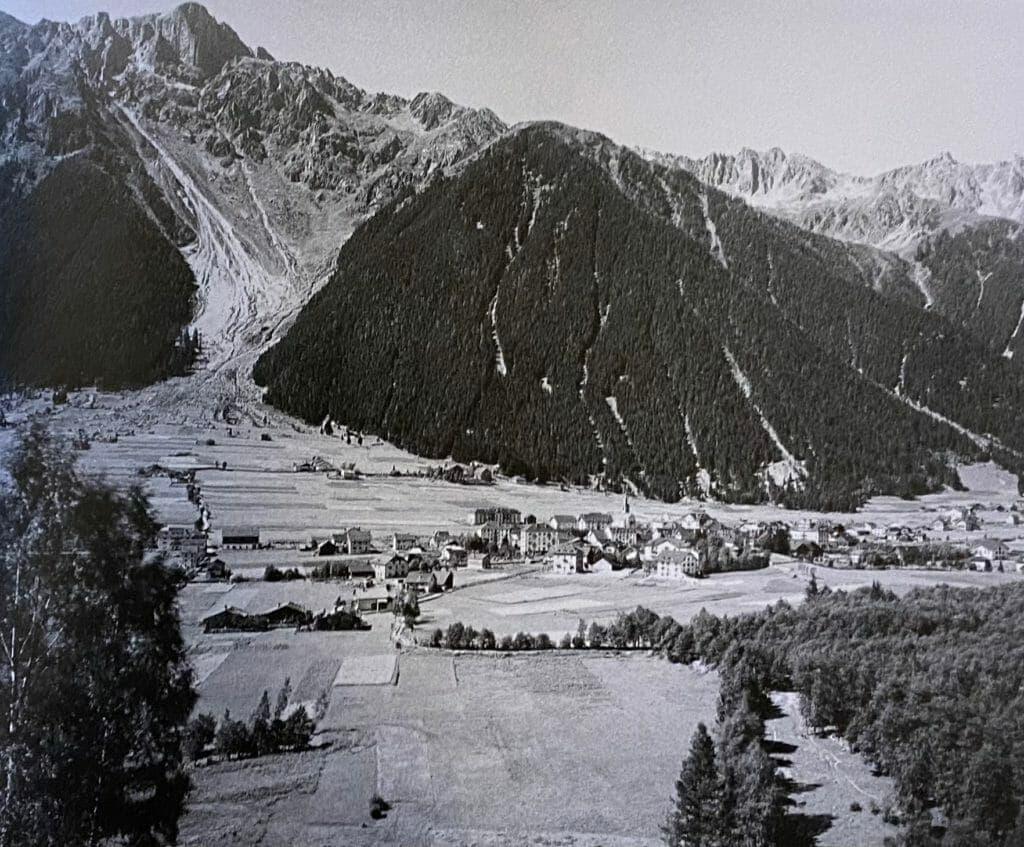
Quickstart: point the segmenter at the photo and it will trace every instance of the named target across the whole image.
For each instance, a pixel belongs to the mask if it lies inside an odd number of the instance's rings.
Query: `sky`
[[[436,90],[465,105],[490,107],[509,123],[549,118],[604,132],[620,143],[693,156],[775,146],[809,155],[837,169],[867,175],[948,152],[966,162],[994,161],[1024,150],[1024,0],[930,0],[807,0],[504,0],[208,0],[203,4],[252,46],[264,45],[275,57],[328,68],[364,89],[405,95]],[[28,23],[39,19],[74,20],[99,10],[120,16],[170,9],[174,0],[0,0],[0,8]]]

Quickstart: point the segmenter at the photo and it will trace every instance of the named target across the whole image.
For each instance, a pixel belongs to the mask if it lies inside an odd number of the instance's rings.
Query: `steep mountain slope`
[[[0,214],[24,215],[17,210],[65,159],[87,159],[123,190],[128,201],[120,209],[148,239],[161,239],[180,249],[198,285],[192,302],[177,299],[169,315],[194,314],[188,324],[202,336],[204,378],[192,384],[203,395],[194,402],[216,407],[246,393],[246,378],[253,356],[274,337],[329,273],[338,249],[357,223],[405,187],[418,185],[479,149],[506,128],[490,111],[461,108],[436,93],[411,99],[368,94],[326,71],[273,60],[263,49],[252,49],[198,4],[188,3],[168,13],[118,20],[101,13],[72,24],[45,22],[30,27],[8,18],[0,23]],[[105,268],[71,258],[71,265],[94,276],[86,281],[101,300],[108,330],[140,305],[110,296],[117,286],[104,284]],[[4,359],[8,378],[50,382],[66,376],[11,355]],[[111,360],[105,368],[84,370],[81,379],[126,380]],[[80,230],[79,244],[87,244],[89,218],[67,213],[64,224]],[[137,263],[134,240],[121,243],[119,262]],[[167,396],[176,406],[192,389],[178,380]],[[28,276],[20,284],[31,287],[45,282]],[[169,322],[157,334],[175,339]],[[158,371],[136,379],[148,380],[174,371]]]
[[[984,431],[1014,449],[1024,446],[1024,427],[1017,421],[1024,399],[1012,366],[913,303],[876,293],[855,250],[755,212],[675,168],[658,167],[594,134],[544,124],[524,127],[492,145],[458,173],[402,198],[363,225],[342,250],[337,273],[302,312],[285,338],[261,357],[254,372],[270,402],[313,422],[329,414],[427,455],[498,460],[507,471],[542,478],[603,479],[667,498],[708,490],[731,500],[781,496],[792,502],[844,508],[877,492],[913,493],[952,479],[945,454],[977,455],[993,446]]]
[[[1020,237],[1024,216],[1024,156],[993,164],[969,165],[957,161],[947,153],[921,164],[904,167],[869,178],[838,173],[807,157],[772,149],[762,153],[744,148],[738,155],[712,154],[700,160],[650,153],[648,158],[666,166],[683,168],[708,184],[812,232],[890,252],[888,260],[875,255],[874,260],[898,264],[907,261],[922,304],[967,327],[982,342],[1011,358],[1020,344],[1019,315],[1024,314],[1024,250]]]

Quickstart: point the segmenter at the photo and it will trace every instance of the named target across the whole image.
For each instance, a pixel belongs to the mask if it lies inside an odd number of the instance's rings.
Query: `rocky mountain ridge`
[[[687,170],[706,183],[814,232],[910,255],[920,242],[945,228],[974,224],[990,218],[1004,218],[1024,225],[1024,156],[991,164],[971,165],[957,161],[948,152],[922,163],[899,168],[871,177],[852,176],[832,169],[803,154],[789,154],[777,147],[762,152],[746,148],[735,154],[712,153],[702,159],[645,152],[653,161]]]
[[[337,251],[359,222],[404,189],[414,189],[477,151],[507,129],[492,111],[465,108],[434,92],[410,99],[366,92],[327,70],[274,60],[265,50],[249,48],[227,25],[217,22],[200,4],[188,3],[167,13],[120,20],[101,13],[73,23],[41,22],[31,27],[7,17],[0,27],[4,48],[0,61],[0,208],[22,205],[46,178],[62,179],[61,162],[86,157],[129,191],[142,215],[182,252],[198,283],[191,329],[203,337],[204,371],[224,372],[220,391],[227,397],[245,384],[249,361],[292,317],[331,270]],[[20,298],[9,295],[8,322],[31,320],[31,316],[11,314]]]

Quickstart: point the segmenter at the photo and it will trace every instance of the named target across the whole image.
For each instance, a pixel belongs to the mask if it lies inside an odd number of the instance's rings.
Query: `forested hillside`
[[[583,481],[602,473],[611,484],[633,485],[667,500],[706,489],[735,501],[780,496],[792,502],[845,509],[878,492],[919,493],[956,479],[945,463],[950,455],[980,456],[979,441],[914,408],[916,401],[1019,446],[1024,443],[1016,413],[1024,404],[1012,367],[942,320],[898,296],[883,296],[864,283],[862,266],[843,246],[760,214],[702,185],[686,172],[657,167],[595,136],[552,125],[533,125],[497,142],[456,176],[439,180],[419,194],[409,194],[368,221],[343,248],[336,275],[303,311],[285,339],[261,358],[254,371],[270,402],[313,422],[328,414],[426,455],[498,461],[508,473]]]
[[[87,157],[78,157],[61,162],[28,197],[8,205],[0,224],[0,376],[14,383],[132,385],[183,372],[192,360],[191,346],[180,344],[192,314],[195,281],[181,254],[126,188]]]

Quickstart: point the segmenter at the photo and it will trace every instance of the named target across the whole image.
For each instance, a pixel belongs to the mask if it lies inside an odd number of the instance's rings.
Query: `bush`
[[[858,812],[862,811],[862,807],[860,803],[856,801],[851,802],[849,808],[851,812]]]
[[[380,795],[374,794],[370,800],[370,816],[375,820],[383,818],[385,814],[391,807]]]

